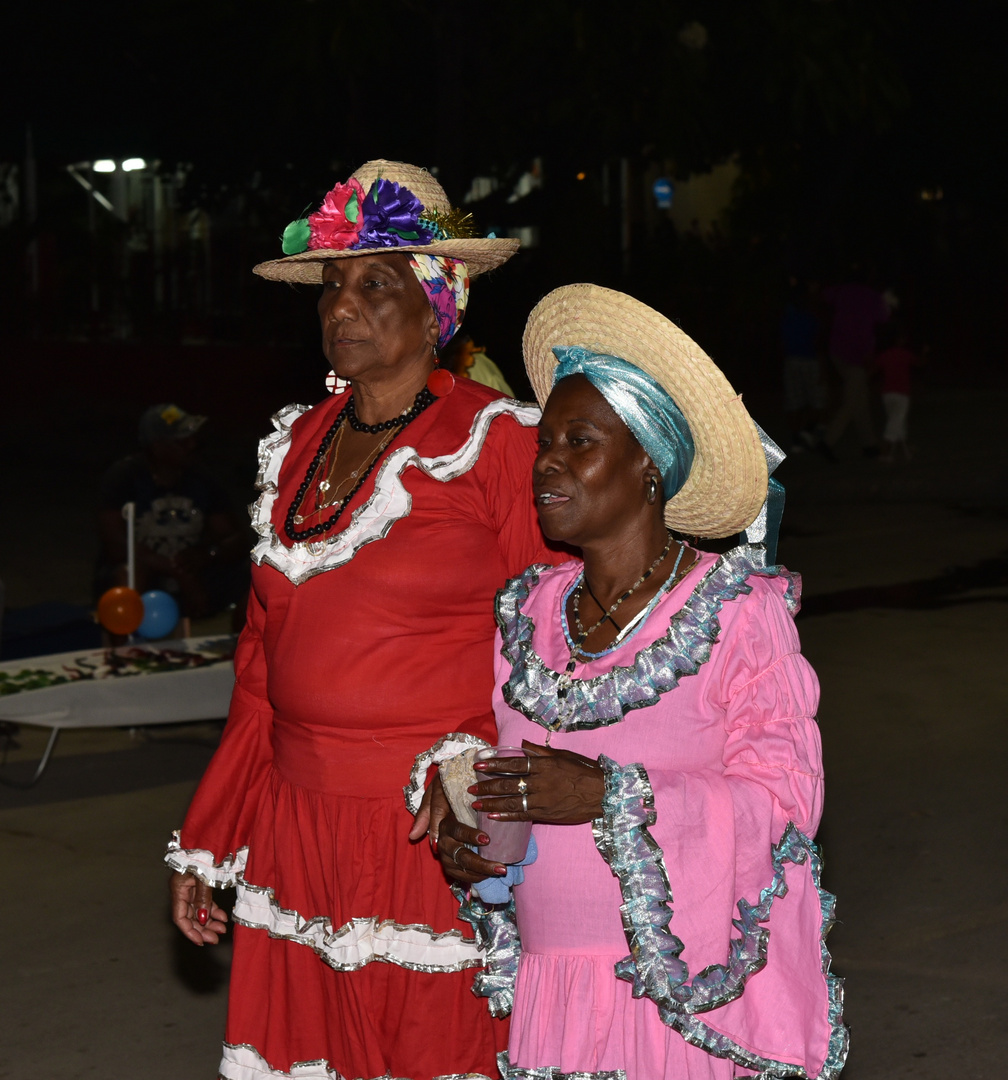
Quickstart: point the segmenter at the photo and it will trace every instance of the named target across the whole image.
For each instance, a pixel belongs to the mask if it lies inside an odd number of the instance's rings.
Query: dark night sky
[[[891,139],[922,174],[981,189],[1002,181],[1005,110],[1002,38],[994,32],[997,4],[975,2],[946,7],[941,19],[926,5],[895,0],[725,4],[626,1],[617,13],[610,4],[517,1],[508,5],[397,0],[353,7],[330,0],[176,0],[152,5],[106,0],[87,5],[42,0],[5,17],[0,158],[17,159],[23,154],[24,124],[31,122],[40,156],[65,161],[132,154],[164,160],[215,159],[223,167],[337,159],[353,164],[370,155],[453,159],[460,169],[484,170],[561,144],[571,155],[634,152],[648,135],[690,165],[767,137],[767,128],[829,134],[845,121],[868,127],[882,114]],[[702,55],[682,50],[674,36],[692,18],[703,22],[711,34]],[[859,64],[869,76],[856,83]]]
[[[45,173],[71,189],[65,205],[82,204],[61,167],[75,161],[136,155],[163,163],[195,162],[199,179],[187,197],[247,184],[256,172],[269,192],[269,235],[364,160],[382,156],[438,167],[448,193],[458,200],[473,174],[515,175],[542,154],[549,183],[542,213],[567,251],[596,242],[597,207],[562,188],[578,171],[624,155],[638,162],[671,159],[680,178],[738,153],[748,201],[735,223],[736,236],[770,236],[780,249],[796,240],[828,250],[842,237],[877,246],[897,271],[918,257],[907,236],[921,225],[920,190],[942,188],[941,228],[928,227],[932,254],[1002,288],[1008,217],[1003,193],[1008,165],[1008,109],[998,3],[976,0],[941,9],[910,0],[625,0],[618,6],[583,0],[516,0],[506,5],[406,0],[352,6],[332,0],[174,0],[156,4],[104,0],[88,5],[40,0],[5,18],[0,60],[0,162],[23,159],[26,125],[31,124],[40,172],[40,219],[57,236],[61,205],[41,182]],[[707,30],[703,49],[685,47],[680,31],[695,20]]]

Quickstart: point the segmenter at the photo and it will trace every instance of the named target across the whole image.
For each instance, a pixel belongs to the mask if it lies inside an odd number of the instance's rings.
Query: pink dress
[[[508,1055],[501,1073],[510,1078],[623,1077],[633,1080],[724,1078],[741,1075],[833,1077],[847,1056],[840,981],[829,973],[824,938],[831,921],[833,897],[819,888],[819,856],[811,840],[820,819],[823,791],[815,673],[801,655],[791,612],[797,608],[800,580],[781,568],[761,568],[757,549],[742,547],[720,557],[706,554],[615,650],[576,667],[568,696],[558,695],[558,679],[570,657],[564,602],[581,574],[581,563],[532,568],[499,594],[495,706],[500,744],[545,743],[602,760],[607,773],[606,814],[588,826],[534,826],[539,855],[514,891],[520,945]],[[492,913],[490,980],[499,1008],[507,973],[507,928],[499,913]]]

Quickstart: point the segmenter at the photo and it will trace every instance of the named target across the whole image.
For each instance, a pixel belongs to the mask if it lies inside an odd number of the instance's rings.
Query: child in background
[[[907,347],[907,336],[902,327],[894,326],[892,330],[893,343],[878,354],[875,360],[875,369],[881,376],[881,393],[886,418],[881,451],[881,461],[892,464],[898,446],[909,461],[911,454],[907,441],[907,419],[910,401],[911,368],[921,363],[921,358]]]

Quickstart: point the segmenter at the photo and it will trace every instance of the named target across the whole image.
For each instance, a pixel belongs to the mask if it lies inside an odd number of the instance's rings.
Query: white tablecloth
[[[232,659],[212,659],[233,648],[234,639],[216,637],[170,640],[129,646],[122,650],[88,650],[20,659],[0,663],[0,671],[13,677],[26,670],[63,674],[98,670],[96,676],[0,696],[0,719],[55,728],[139,726],[226,718],[234,680]],[[212,661],[200,666],[164,671],[111,675],[104,662],[107,652],[128,652],[132,648],[155,654],[166,650],[201,654]]]

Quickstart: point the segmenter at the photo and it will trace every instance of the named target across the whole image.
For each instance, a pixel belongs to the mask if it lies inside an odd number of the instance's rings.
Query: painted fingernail
[[[482,800],[476,800],[471,804],[473,809],[478,811],[483,809]]]
[[[494,871],[495,875],[500,876],[504,876],[507,872],[506,867],[501,865],[494,866]]]
[[[493,820],[502,820],[502,815],[499,813],[488,813],[487,817]]]
[[[479,771],[485,771],[489,766],[489,762],[477,762],[473,764],[473,769]]]
[[[483,833],[480,833],[477,839],[477,843],[480,845],[486,845],[490,843],[490,839],[489,836]]]
[[[200,907],[196,913],[196,919],[201,926],[205,926],[209,918],[209,913],[208,909]]]
[[[474,794],[478,793],[478,784],[474,784],[466,789],[469,794]]]

